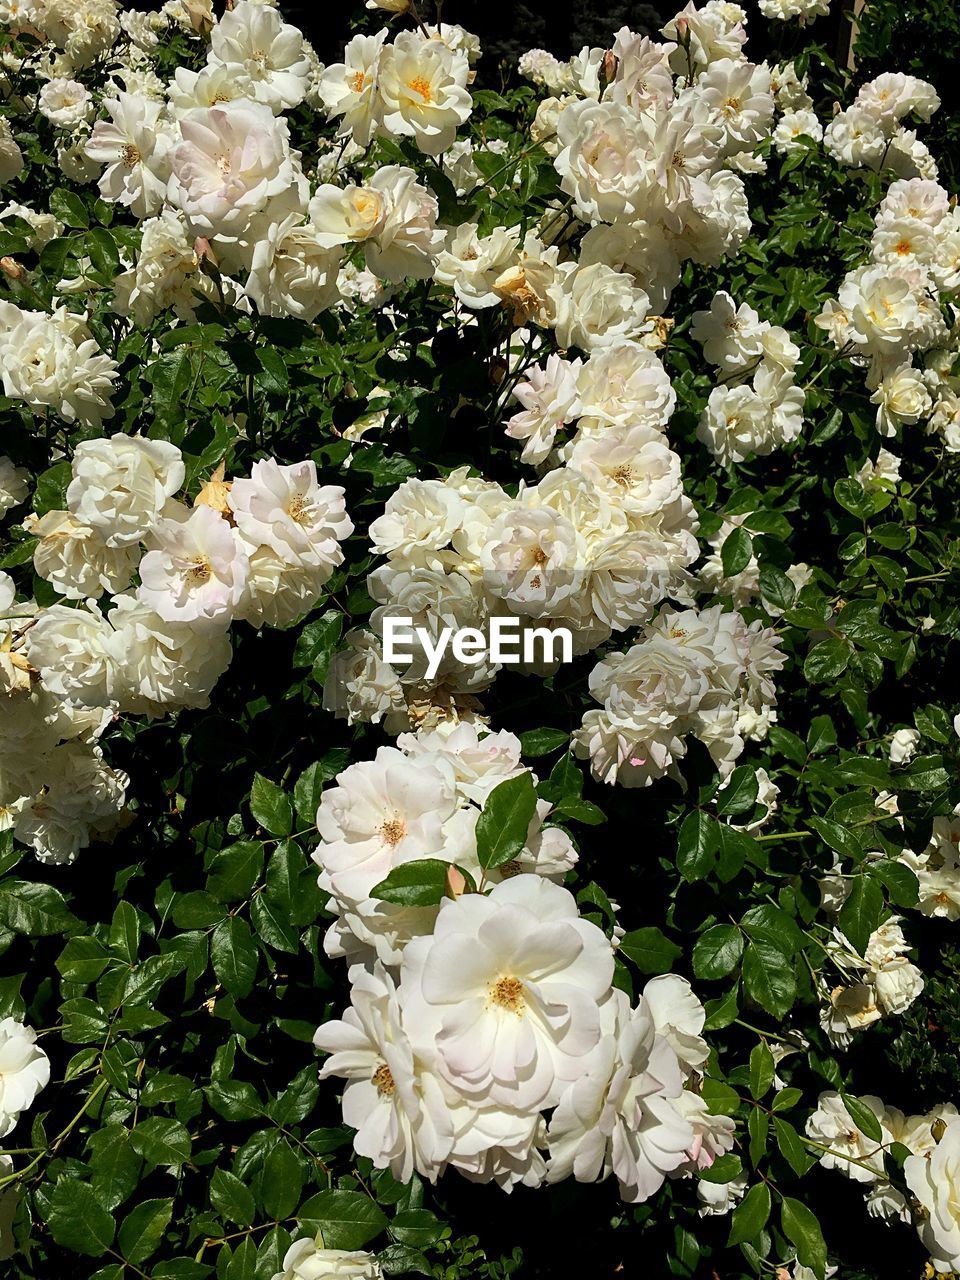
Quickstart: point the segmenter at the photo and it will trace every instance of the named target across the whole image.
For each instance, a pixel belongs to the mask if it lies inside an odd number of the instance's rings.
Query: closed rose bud
[[[501,385],[508,371],[508,364],[503,358],[496,358],[490,361],[489,370],[489,377],[492,385],[497,386]]]
[[[25,277],[26,273],[25,269],[13,258],[9,256],[0,257],[0,269],[8,277],[15,280],[21,280]]]

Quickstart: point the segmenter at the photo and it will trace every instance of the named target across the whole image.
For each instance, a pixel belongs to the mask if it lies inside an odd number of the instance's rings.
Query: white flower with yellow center
[[[249,570],[248,556],[239,537],[220,513],[202,504],[182,519],[164,518],[153,531],[151,540],[156,549],[148,551],[140,565],[141,584],[138,598],[167,622],[214,622],[221,624],[233,616],[242,597]]]
[[[444,1086],[434,1067],[435,1047],[428,1041],[412,1042],[404,1026],[404,1012],[393,980],[377,961],[372,972],[362,966],[350,967],[351,1005],[341,1020],[324,1023],[315,1034],[314,1045],[331,1054],[319,1071],[322,1079],[340,1075],[348,1080],[342,1099],[344,1121],[357,1130],[353,1144],[358,1154],[370,1158],[376,1168],[389,1168],[399,1182],[408,1182],[414,1171],[434,1183],[452,1151],[456,1136],[471,1127],[475,1109]]]
[[[275,114],[296,106],[303,100],[310,83],[311,71],[310,62],[304,50],[302,33],[296,28],[284,23],[279,12],[268,5],[240,0],[223,15],[211,33],[208,63],[241,75],[251,82],[255,99],[269,107]]]
[[[388,135],[413,137],[421,151],[434,156],[442,154],[454,141],[457,128],[466,121],[472,111],[472,99],[466,87],[469,75],[469,63],[465,54],[454,51],[440,41],[424,38],[419,32],[405,31],[398,35],[392,45],[386,45],[381,54],[378,76],[378,87],[382,105],[382,128]]]
[[[93,105],[90,93],[82,84],[73,80],[57,77],[47,82],[41,90],[38,99],[38,110],[53,124],[59,128],[72,128],[89,118]]]
[[[415,938],[405,948],[401,970],[400,996],[410,1034],[415,1040],[436,1043],[439,1070],[454,1089],[479,1103],[525,1112],[556,1104],[566,1084],[580,1074],[586,1056],[600,1040],[599,1004],[608,997],[613,973],[613,948],[596,925],[579,918],[575,900],[568,891],[536,875],[522,874],[496,885],[489,895],[469,894],[442,904],[432,937]]]
[[[379,67],[387,33],[385,29],[373,36],[359,35],[353,37],[345,47],[344,62],[326,65],[319,82],[318,91],[328,117],[342,117],[338,132],[342,135],[352,135],[353,141],[363,147],[368,145],[379,126],[383,107],[378,90]]]
[[[169,175],[169,152],[172,139],[171,128],[162,117],[163,105],[145,97],[121,92],[116,98],[105,100],[104,105],[110,112],[110,120],[97,120],[84,150],[87,157],[105,167],[99,182],[100,195],[104,200],[128,206],[135,217],[144,218],[156,214],[163,204]]]
[[[250,478],[233,480],[228,499],[238,528],[252,545],[266,545],[288,563],[326,567],[330,572],[344,560],[340,544],[354,529],[346,513],[343,488],[336,486],[324,486],[319,483],[315,463],[311,460],[284,466],[272,458],[253,463]]]
[[[338,776],[335,785],[324,792],[317,814],[317,824],[322,840],[313,857],[325,874],[325,884],[338,898],[357,904],[368,899],[370,891],[396,867],[411,860],[440,856],[445,846],[444,823],[459,807],[451,767],[410,761],[396,748],[381,747],[375,759],[352,765]]]

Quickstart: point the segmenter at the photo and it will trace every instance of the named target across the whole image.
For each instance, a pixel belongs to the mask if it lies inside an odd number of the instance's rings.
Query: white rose
[[[116,202],[129,207],[135,218],[154,216],[160,209],[166,194],[169,173],[170,129],[162,115],[162,105],[145,97],[122,92],[113,99],[106,99],[104,104],[111,114],[110,120],[97,120],[84,149],[87,158],[105,166],[99,184],[100,195],[105,201]]]
[[[171,165],[176,184],[170,195],[198,231],[207,235],[237,237],[248,230],[251,220],[273,197],[284,197],[283,216],[305,204],[306,183],[289,148],[289,133],[286,121],[273,116],[268,106],[243,99],[206,109],[193,110],[179,121],[183,140],[171,149]]]
[[[137,598],[167,622],[212,622],[221,626],[233,617],[242,598],[249,571],[249,560],[242,543],[226,519],[207,505],[196,507],[184,520],[163,518],[152,531],[152,542],[156,548],[145,555],[140,566],[141,583]]]
[[[935,1149],[929,1156],[912,1155],[904,1163],[904,1172],[908,1187],[926,1212],[917,1224],[923,1245],[931,1253],[938,1271],[953,1271],[960,1268],[960,1120],[953,1120],[947,1127]]]
[[[94,606],[76,609],[61,605],[53,605],[38,614],[26,636],[27,652],[31,664],[36,667],[46,688],[66,700],[87,707],[106,707],[115,701],[116,669],[111,643],[113,634],[110,624]]]
[[[559,151],[554,161],[564,191],[573,198],[578,215],[585,221],[593,222],[635,218],[641,214],[654,180],[653,167],[649,158],[652,138],[643,118],[623,104],[600,103],[585,99],[566,105],[559,115],[556,128]]]
[[[393,136],[412,136],[421,151],[434,156],[442,154],[454,141],[457,128],[466,121],[472,111],[472,99],[466,88],[470,64],[463,53],[455,52],[439,41],[426,39],[417,31],[402,31],[392,43],[384,46],[379,59],[377,87],[382,105],[382,129]]]
[[[382,1271],[375,1257],[365,1252],[326,1249],[312,1239],[306,1238],[294,1242],[283,1258],[283,1270],[274,1276],[272,1280],[382,1280]]]
[[[595,925],[580,919],[571,893],[535,875],[523,874],[496,885],[488,896],[466,895],[442,904],[432,936],[411,940],[402,957],[400,996],[414,1038],[436,1045],[441,1073],[458,1092],[480,1102],[526,1112],[555,1104],[565,1084],[580,1075],[585,1057],[600,1039],[599,1003],[609,996],[614,957],[609,941]]]
[[[41,518],[31,515],[24,522],[24,527],[38,539],[33,558],[34,567],[38,575],[48,581],[67,599],[77,600],[100,597],[104,591],[115,592],[124,590],[130,583],[139,562],[140,555],[138,546],[109,547],[98,532],[66,511],[49,511]]]
[[[347,43],[344,53],[344,62],[326,65],[317,88],[328,117],[342,116],[339,131],[341,135],[350,134],[355,142],[364,148],[369,144],[381,121],[383,106],[378,89],[378,77],[381,58],[388,32],[385,28],[374,36],[356,35]]]
[[[73,476],[66,493],[69,510],[78,520],[99,532],[108,547],[122,547],[137,544],[155,526],[166,503],[183,485],[185,470],[180,450],[168,442],[118,434],[111,437],[81,442],[76,449],[72,463]]]
[[[109,621],[114,630],[113,650],[116,666],[115,691],[120,711],[156,719],[179,707],[208,707],[210,691],[230,664],[232,650],[226,628],[196,627],[190,624],[165,621],[131,595],[116,596]]]
[[[276,113],[295,107],[303,100],[310,82],[311,66],[303,47],[303,38],[299,30],[283,22],[280,13],[269,5],[240,0],[215,25],[211,34],[207,63],[212,67],[225,67],[232,75],[238,72],[252,84],[254,97]]]
[[[556,310],[555,331],[560,347],[576,346],[588,351],[609,346],[624,338],[633,338],[643,332],[649,308],[649,298],[644,290],[636,286],[631,276],[616,271],[600,262],[566,271],[559,283],[551,287],[550,294]]]
[[[48,1057],[36,1043],[37,1035],[33,1029],[10,1016],[0,1020],[0,1137],[6,1137],[14,1127],[20,1114],[32,1106],[38,1093],[47,1086],[50,1076],[50,1065]]]
[[[38,105],[40,112],[58,128],[70,129],[88,119],[93,107],[92,99],[86,88],[76,81],[63,78],[56,78],[47,82],[40,91]]]
[[[912,729],[905,728],[895,731],[891,738],[889,746],[889,758],[892,764],[908,764],[915,754],[920,740],[919,732]]]

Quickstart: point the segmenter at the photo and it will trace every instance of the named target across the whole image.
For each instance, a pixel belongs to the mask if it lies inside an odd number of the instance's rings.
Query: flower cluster
[[[602,709],[587,711],[573,741],[578,757],[589,759],[592,772],[601,781],[631,787],[646,786],[669,773],[677,774],[677,763],[686,753],[685,737],[692,734],[705,744],[723,777],[730,773],[748,738],[763,738],[775,713],[776,692],[771,676],[785,663],[775,632],[758,621],[748,625],[738,612],[725,613],[719,604],[702,610],[662,607],[655,620],[644,627],[641,639],[626,652],[609,654],[594,667],[589,679],[589,690]]]
[[[659,43],[622,28],[608,50],[586,48],[566,65],[534,52],[521,59],[521,69],[555,93],[539,106],[533,135],[554,155],[554,164],[578,217],[591,228],[583,240],[579,262],[565,264],[563,278],[537,244],[527,245],[519,266],[525,310],[542,324],[556,327],[560,344],[592,345],[564,322],[569,299],[580,309],[585,301],[622,331],[629,311],[638,318],[665,308],[685,260],[714,264],[738,250],[750,227],[744,183],[734,169],[755,170],[754,148],[771,132],[775,108],[769,68],[745,59],[745,14],[737,5],[712,0],[699,10],[692,3],[662,30],[668,40]],[[627,275],[635,290],[632,300],[617,275]]]
[[[912,75],[891,72],[883,74],[861,88],[851,106],[836,113],[824,131],[824,146],[840,164],[877,170],[891,170],[901,179],[920,178],[934,181],[937,176],[937,167],[928,149],[902,121],[913,114],[926,123],[939,108],[940,99],[932,85]]]
[[[320,1074],[346,1077],[343,1117],[356,1130],[355,1149],[406,1182],[414,1171],[433,1182],[449,1166],[476,1180],[533,1186],[571,1176],[589,1182],[615,1174],[625,1200],[646,1200],[670,1177],[706,1167],[731,1144],[730,1121],[711,1114],[692,1088],[707,1058],[702,1008],[684,979],[670,976],[649,980],[635,1009],[613,984],[614,945],[596,925],[582,918],[572,895],[558,883],[577,858],[563,830],[545,825],[551,806],[538,800],[522,848],[510,862],[489,869],[478,852],[477,826],[495,788],[526,775],[517,737],[461,726],[400,737],[398,748],[381,748],[375,760],[351,765],[323,795],[316,819],[322,840],[314,855],[336,919],[327,936],[327,952],[350,958],[351,1006],[342,1020],[321,1025],[314,1042],[330,1054]],[[438,864],[447,868],[439,905],[411,905],[387,891],[392,873]]]
[[[838,1091],[822,1092],[816,1109],[807,1122],[806,1133],[821,1149],[820,1165],[842,1174],[863,1187],[867,1211],[871,1216],[909,1223],[911,1215],[907,1198],[888,1178],[886,1156],[895,1143],[910,1152],[903,1163],[908,1188],[924,1208],[920,1234],[941,1270],[953,1270],[960,1259],[960,1215],[955,1201],[950,1205],[957,1185],[955,1169],[960,1136],[960,1118],[953,1104],[940,1104],[924,1114],[909,1116],[872,1095],[860,1096],[855,1113]]]
[[[906,956],[911,947],[900,927],[898,917],[892,917],[871,934],[862,957],[837,927],[824,944],[825,954],[842,979],[836,986],[824,984],[821,991],[821,1024],[831,1043],[848,1048],[856,1031],[866,1028],[884,1017],[902,1014],[920,996],[924,985],[921,971]]]
[[[960,334],[944,320],[943,308],[960,290],[960,218],[946,191],[934,181],[920,177],[892,181],[877,212],[869,262],[847,274],[836,300],[830,300],[817,320],[840,351],[864,368],[880,434],[889,438],[899,434],[901,427],[926,421],[928,431],[939,433],[948,451],[960,452],[960,381],[951,374],[960,346]]]
[[[374,552],[387,555],[387,563],[368,575],[368,589],[377,605],[371,616],[373,631],[382,637],[386,619],[408,617],[435,639],[443,626],[487,631],[493,617],[515,617],[544,634],[565,627],[572,635],[574,653],[588,652],[616,632],[646,620],[664,596],[683,585],[686,567],[696,559],[695,515],[681,488],[678,460],[656,430],[639,421],[631,428],[618,428],[602,416],[634,412],[645,390],[655,417],[669,401],[669,384],[663,376],[647,378],[649,353],[632,346],[611,348],[608,356],[582,366],[597,377],[594,391],[583,378],[585,402],[598,429],[592,434],[584,418],[568,462],[512,498],[501,485],[470,476],[465,467],[440,480],[409,479],[396,490],[368,531]],[[431,679],[423,646],[415,642],[411,663],[398,672],[383,662],[375,636],[360,632],[330,668],[326,704],[349,719],[378,720],[388,711],[400,713],[400,725],[410,704],[462,702],[491,683],[499,667],[485,658],[466,666],[449,649]],[[605,380],[615,368],[624,375],[624,394],[611,396]],[[547,376],[564,377],[570,373],[548,365]]]
[[[52,315],[39,311],[25,311],[8,301],[0,304],[0,375],[5,396],[40,412],[51,411],[68,422],[97,427],[114,415],[111,397],[117,369],[116,362],[102,352],[84,319],[61,306]]]
[[[752,455],[764,455],[798,438],[803,425],[804,392],[795,385],[794,372],[801,351],[782,327],[761,321],[756,311],[745,303],[737,306],[728,292],[716,294],[708,311],[695,311],[690,333],[702,345],[704,357],[722,376],[722,381],[711,393],[698,427],[698,437],[722,466],[743,461]]]
[[[952,818],[934,817],[929,843],[919,854],[905,849],[899,858],[916,875],[918,883],[918,908],[923,915],[953,921],[960,919],[960,814]]]
[[[72,461],[65,508],[27,517],[25,528],[35,535],[34,568],[65,600],[45,607],[16,600],[12,581],[5,573],[0,580],[0,613],[5,614],[2,676],[9,728],[3,746],[3,823],[46,860],[71,861],[95,831],[108,830],[122,807],[128,778],[106,766],[98,740],[118,714],[161,716],[179,708],[208,706],[211,689],[231,662],[230,625],[236,618],[258,626],[285,626],[314,608],[343,554],[339,542],[352,532],[340,487],[320,486],[313,461],[281,467],[273,458],[254,463],[250,477],[225,482],[221,467],[189,507],[177,498],[186,473],[179,447],[140,436],[117,435],[79,443]]]

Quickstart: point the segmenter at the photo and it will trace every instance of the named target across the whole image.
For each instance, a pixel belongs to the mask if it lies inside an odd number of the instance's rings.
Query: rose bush
[[[689,3],[653,40],[625,28],[566,62],[533,48],[497,89],[471,32],[405,0],[367,6],[346,49],[314,50],[271,3],[172,0],[144,14],[105,0],[5,0],[1,26],[0,397],[0,1253],[11,1276],[220,1280],[650,1274],[845,1278],[960,1271],[960,1133],[954,931],[960,918],[960,696],[950,674],[958,634],[955,461],[960,449],[960,213],[923,138],[940,99],[917,74],[840,72],[816,38],[826,0]],[[512,665],[487,645],[504,622],[530,644]],[[418,628],[400,659],[389,640],[400,618]],[[473,653],[440,644],[448,628],[470,631]]]

